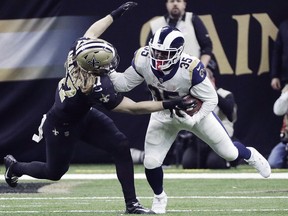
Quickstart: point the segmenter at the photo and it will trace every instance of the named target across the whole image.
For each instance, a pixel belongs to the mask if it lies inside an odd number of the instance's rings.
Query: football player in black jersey
[[[103,18],[94,23],[87,31],[82,38],[78,39],[73,46],[68,54],[67,61],[65,64],[66,72],[66,76],[60,80],[55,96],[55,101],[52,107],[43,117],[39,130],[39,134],[33,136],[33,140],[38,142],[44,137],[46,144],[46,162],[33,161],[29,163],[19,162],[11,155],[7,155],[4,159],[4,163],[6,168],[5,175],[5,179],[9,186],[13,187],[17,186],[18,178],[25,174],[39,179],[60,180],[63,175],[68,171],[70,162],[77,142],[80,140],[96,146],[95,139],[107,141],[104,143],[97,143],[97,147],[107,151],[114,157],[115,161],[117,176],[122,187],[125,201],[127,214],[154,214],[152,210],[142,207],[136,197],[133,164],[127,139],[125,135],[119,130],[111,119],[93,106],[99,104],[108,110],[133,114],[141,114],[179,107],[184,108],[190,104],[185,104],[181,99],[161,102],[148,101],[136,103],[130,99],[115,92],[113,85],[107,73],[116,68],[119,62],[119,58],[116,50],[113,45],[104,40],[99,39],[99,36],[111,25],[115,19],[120,17],[128,10],[137,5],[133,2],[127,2]]]

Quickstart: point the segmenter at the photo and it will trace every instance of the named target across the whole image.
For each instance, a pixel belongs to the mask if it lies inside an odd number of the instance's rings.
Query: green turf
[[[167,211],[165,215],[182,216],[191,215],[204,216],[231,216],[246,215],[250,216],[275,215],[288,215],[288,192],[287,179],[164,179],[165,190],[169,197]],[[124,203],[120,186],[118,180],[62,180],[55,182],[41,180],[31,181],[20,181],[18,186],[27,185],[20,190],[18,189],[11,190],[4,182],[1,182],[0,207],[0,215],[14,215],[27,216],[35,215],[40,216],[44,215],[59,216],[76,216],[80,215],[89,216],[102,215],[113,216],[123,214],[124,208]],[[115,173],[114,167],[110,165],[73,165],[68,173],[90,174],[95,173]],[[219,172],[231,173],[252,172],[256,172],[248,166],[240,166],[239,168],[227,170],[184,170],[180,168],[173,167],[165,169],[165,173],[197,173],[206,172],[210,173]],[[136,185],[137,193],[143,205],[150,207],[152,200],[152,192],[145,179],[135,179]],[[42,187],[42,192],[32,193],[28,189],[33,185],[36,187]],[[143,165],[135,166],[135,173],[143,173]],[[288,170],[278,170],[275,172],[285,172]],[[1,170],[3,173],[3,166]]]

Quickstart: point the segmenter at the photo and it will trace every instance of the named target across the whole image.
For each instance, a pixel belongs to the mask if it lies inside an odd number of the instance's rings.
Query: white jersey
[[[132,64],[124,73],[111,73],[110,77],[114,85],[115,90],[121,92],[125,92],[129,91],[141,83],[145,80],[155,100],[159,101],[179,96],[190,94],[204,102],[199,112],[195,116],[198,122],[206,115],[214,110],[218,102],[218,99],[216,91],[210,81],[206,76],[206,72],[203,65],[198,58],[182,53],[180,60],[170,72],[166,74],[160,71],[155,70],[151,68],[150,64],[149,51],[148,46],[145,46],[136,51]],[[161,112],[168,112],[167,110]]]
[[[144,166],[149,169],[153,169],[161,165],[166,155],[177,136],[178,132],[182,130],[189,130],[209,145],[222,157],[229,161],[235,160],[238,155],[238,150],[233,144],[229,136],[225,130],[219,119],[213,112],[218,102],[218,97],[214,87],[206,75],[205,68],[198,58],[182,53],[180,60],[173,68],[172,70],[166,73],[152,69],[150,62],[148,47],[142,47],[136,52],[131,66],[123,73],[111,72],[110,77],[116,91],[125,92],[129,91],[138,85],[145,81],[153,96],[154,100],[162,100],[185,95],[190,94],[204,102],[203,103],[201,109],[192,117],[194,124],[186,123],[181,120],[177,116],[171,117],[170,111],[166,110],[152,113],[150,119],[145,139],[145,153]]]

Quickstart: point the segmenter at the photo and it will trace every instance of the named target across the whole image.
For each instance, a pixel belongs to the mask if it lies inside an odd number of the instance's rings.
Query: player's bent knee
[[[145,168],[150,169],[154,169],[161,166],[163,164],[155,158],[153,157],[145,156],[143,164],[144,164]]]
[[[62,177],[68,170],[68,166],[66,169],[66,167],[58,170],[49,170],[48,173],[48,177],[47,179],[54,181],[59,181]]]
[[[60,173],[54,173],[49,175],[49,180],[55,181],[59,181],[62,177],[64,174]]]

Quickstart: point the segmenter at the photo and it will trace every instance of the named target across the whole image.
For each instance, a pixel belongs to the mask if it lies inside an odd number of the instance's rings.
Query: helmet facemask
[[[184,47],[184,37],[182,33],[177,29],[169,26],[166,26],[156,31],[156,32],[149,42],[150,63],[151,67],[156,70],[161,71],[169,70],[170,68],[180,60]]]
[[[179,49],[173,48],[172,48],[169,50],[162,50],[154,48],[153,49],[153,45],[149,44],[150,57],[150,61],[152,68],[160,71],[164,71],[170,68],[171,68],[171,66],[175,64],[179,61],[181,54],[183,50],[183,47],[177,48]]]

